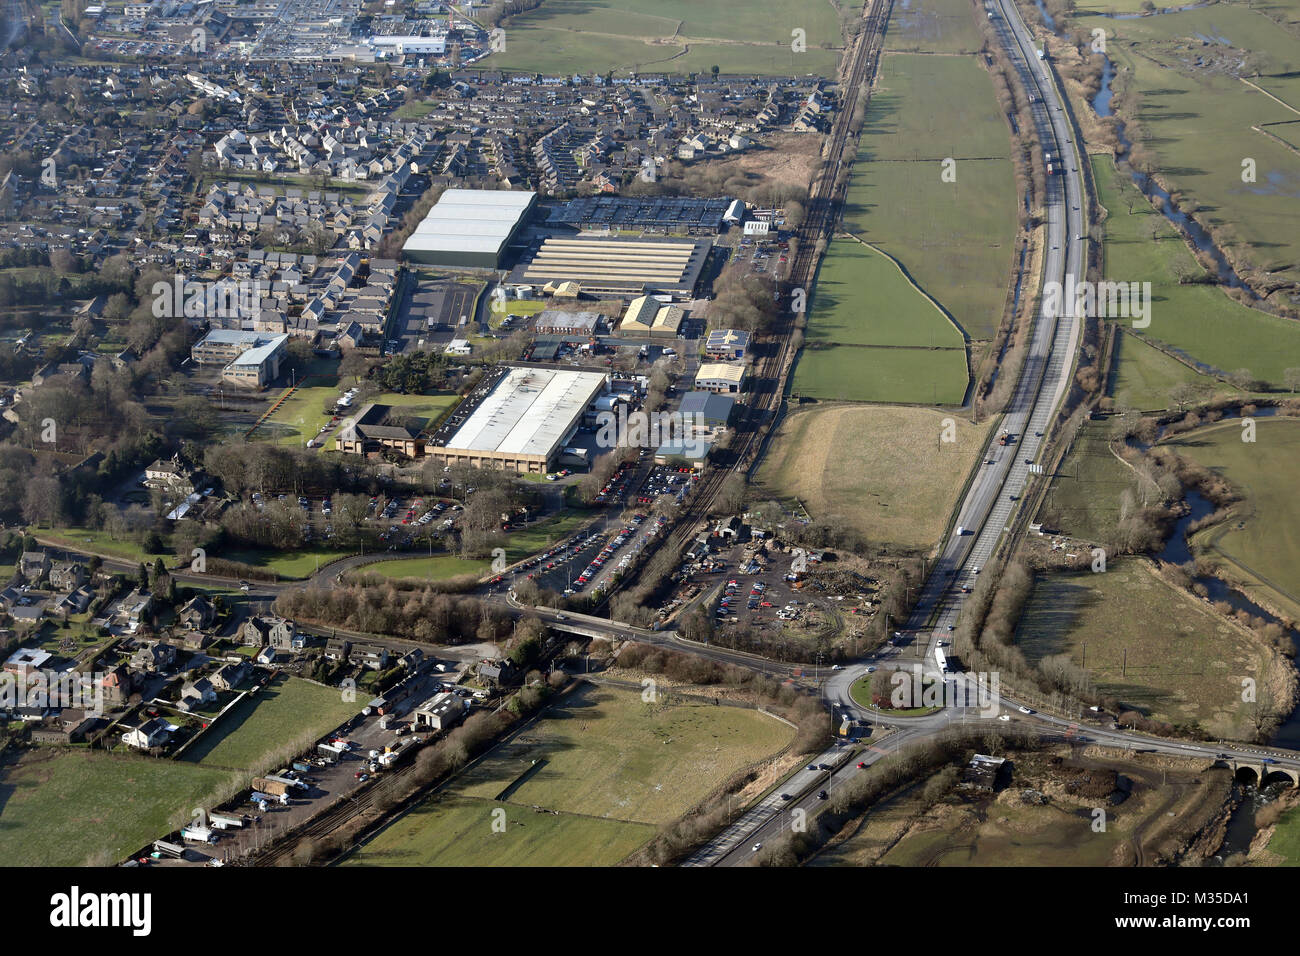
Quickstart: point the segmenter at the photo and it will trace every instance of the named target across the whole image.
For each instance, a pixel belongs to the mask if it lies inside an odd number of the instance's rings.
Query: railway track
[[[850,42],[847,68],[841,72],[841,98],[832,130],[826,160],[811,187],[804,221],[797,233],[798,245],[787,279],[780,284],[780,315],[774,328],[756,338],[756,361],[751,371],[751,388],[729,452],[733,456],[730,465],[713,469],[703,478],[672,532],[658,547],[682,551],[698,525],[708,517],[730,475],[749,474],[758,462],[763,444],[783,402],[787,377],[797,350],[792,347],[796,316],[791,307],[808,302],[820,258],[817,248],[818,239],[829,239],[843,205],[848,176],[837,186],[841,171],[847,168],[843,153],[851,135],[850,124],[860,96],[871,94],[862,90],[863,83],[878,62],[885,27],[891,13],[893,0],[868,0],[863,10],[863,27]],[[603,607],[616,591],[607,592]]]

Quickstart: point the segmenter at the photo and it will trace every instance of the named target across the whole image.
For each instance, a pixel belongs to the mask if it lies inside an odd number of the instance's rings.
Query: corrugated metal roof
[[[606,376],[599,372],[556,369],[512,368],[447,442],[446,448],[450,450],[489,452],[526,456],[547,456],[562,441],[576,419],[605,386]]]

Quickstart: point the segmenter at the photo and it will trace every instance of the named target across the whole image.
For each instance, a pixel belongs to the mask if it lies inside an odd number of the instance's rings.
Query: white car
[[[1021,706],[1017,709],[1022,713],[1028,715],[1032,714],[1033,712],[1032,710],[1024,706]]]
[[[1002,714],[997,718],[1002,721],[1010,721],[1010,716],[1006,714]]]

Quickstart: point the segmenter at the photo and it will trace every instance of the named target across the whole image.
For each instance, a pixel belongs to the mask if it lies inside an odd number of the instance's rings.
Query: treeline
[[[319,627],[336,627],[352,631],[394,636],[426,643],[455,644],[499,640],[512,633],[513,623],[508,613],[472,597],[449,594],[432,584],[406,580],[388,581],[381,585],[348,584],[330,589],[303,588],[283,591],[274,602],[276,613],[302,623]]]

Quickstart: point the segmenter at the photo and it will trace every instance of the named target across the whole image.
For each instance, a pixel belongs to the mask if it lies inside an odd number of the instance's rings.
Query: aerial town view
[[[169,879],[219,884],[204,868],[328,870],[312,887],[346,887],[390,868],[894,868],[1081,868],[1106,922],[1135,913],[1176,928],[1247,928],[1251,874],[1300,863],[1300,0],[592,0],[7,0],[0,37],[0,866],[61,869],[51,925],[86,926],[106,901],[77,895],[77,873],[166,892]],[[1101,870],[1171,871],[1214,898],[1180,914]]]

